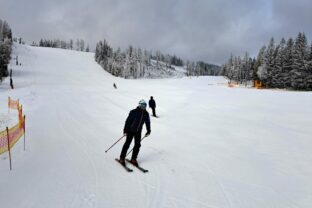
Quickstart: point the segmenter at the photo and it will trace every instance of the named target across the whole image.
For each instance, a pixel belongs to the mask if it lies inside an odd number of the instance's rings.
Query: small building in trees
[[[254,80],[253,81],[254,87],[258,89],[264,88],[262,87],[264,86],[263,83],[260,81],[262,80],[256,79]]]

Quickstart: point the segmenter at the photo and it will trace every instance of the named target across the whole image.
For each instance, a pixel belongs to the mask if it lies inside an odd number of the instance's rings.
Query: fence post
[[[6,127],[7,134],[8,146],[9,157],[10,165],[10,170],[12,170],[11,155],[10,148],[9,133],[9,129],[10,128]]]
[[[8,97],[8,115],[10,112],[10,97]]]
[[[23,119],[23,123],[24,137],[24,152],[25,150],[25,144],[26,146],[25,141],[25,136],[26,132],[25,129],[26,131],[25,126],[25,120],[26,116],[24,115]]]

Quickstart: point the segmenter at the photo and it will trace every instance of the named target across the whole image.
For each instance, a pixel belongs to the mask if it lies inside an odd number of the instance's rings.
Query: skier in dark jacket
[[[149,114],[146,110],[147,105],[145,101],[141,100],[138,107],[137,108],[130,111],[129,115],[126,120],[124,128],[124,132],[127,136],[120,155],[120,162],[124,164],[125,164],[125,158],[129,147],[132,141],[132,140],[134,136],[135,143],[132,154],[131,161],[132,163],[138,165],[137,160],[136,160],[140,149],[141,135],[142,129],[144,122],[146,125],[147,133],[144,135],[147,136],[151,133],[150,123],[150,119]]]
[[[153,116],[156,117],[157,117],[156,114],[155,110],[156,106],[156,103],[154,99],[153,100],[153,96],[151,96],[149,102],[149,107],[152,108]]]

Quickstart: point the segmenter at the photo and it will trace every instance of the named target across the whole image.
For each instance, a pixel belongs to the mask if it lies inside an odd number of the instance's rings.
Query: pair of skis
[[[145,169],[138,165],[132,163],[131,160],[127,159],[125,160],[130,163],[142,172],[145,173],[149,172],[147,171],[149,170]],[[124,167],[127,172],[133,172],[133,169],[129,168],[126,164],[122,164],[119,159],[116,158],[115,160],[121,165]]]

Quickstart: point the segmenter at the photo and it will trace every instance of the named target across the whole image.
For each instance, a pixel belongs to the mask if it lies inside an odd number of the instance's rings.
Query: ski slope
[[[21,139],[12,150],[13,171],[9,170],[8,153],[0,155],[0,206],[4,208],[110,208],[114,207],[141,208],[191,208],[310,208],[312,204],[312,94],[308,92],[295,92],[233,88],[225,87],[226,80],[221,77],[199,77],[175,79],[125,80],[111,76],[95,63],[93,54],[59,49],[41,48],[15,45],[14,54],[18,54],[22,66],[16,66],[12,64],[15,89],[10,91],[8,78],[0,86],[0,114],[9,124],[11,119],[6,114],[7,97],[18,98],[23,105],[26,116],[26,152]],[[105,150],[122,136],[124,122],[130,110],[136,107],[139,100],[143,98],[147,100],[153,95],[157,104],[157,112],[160,118],[151,117],[152,134],[143,141],[138,160],[143,167],[149,169],[150,173],[144,174],[134,168],[134,173],[128,173],[113,159],[119,156],[124,140],[119,143],[106,154]],[[118,90],[113,88],[113,82],[117,84]],[[144,126],[143,133],[147,132]]]

